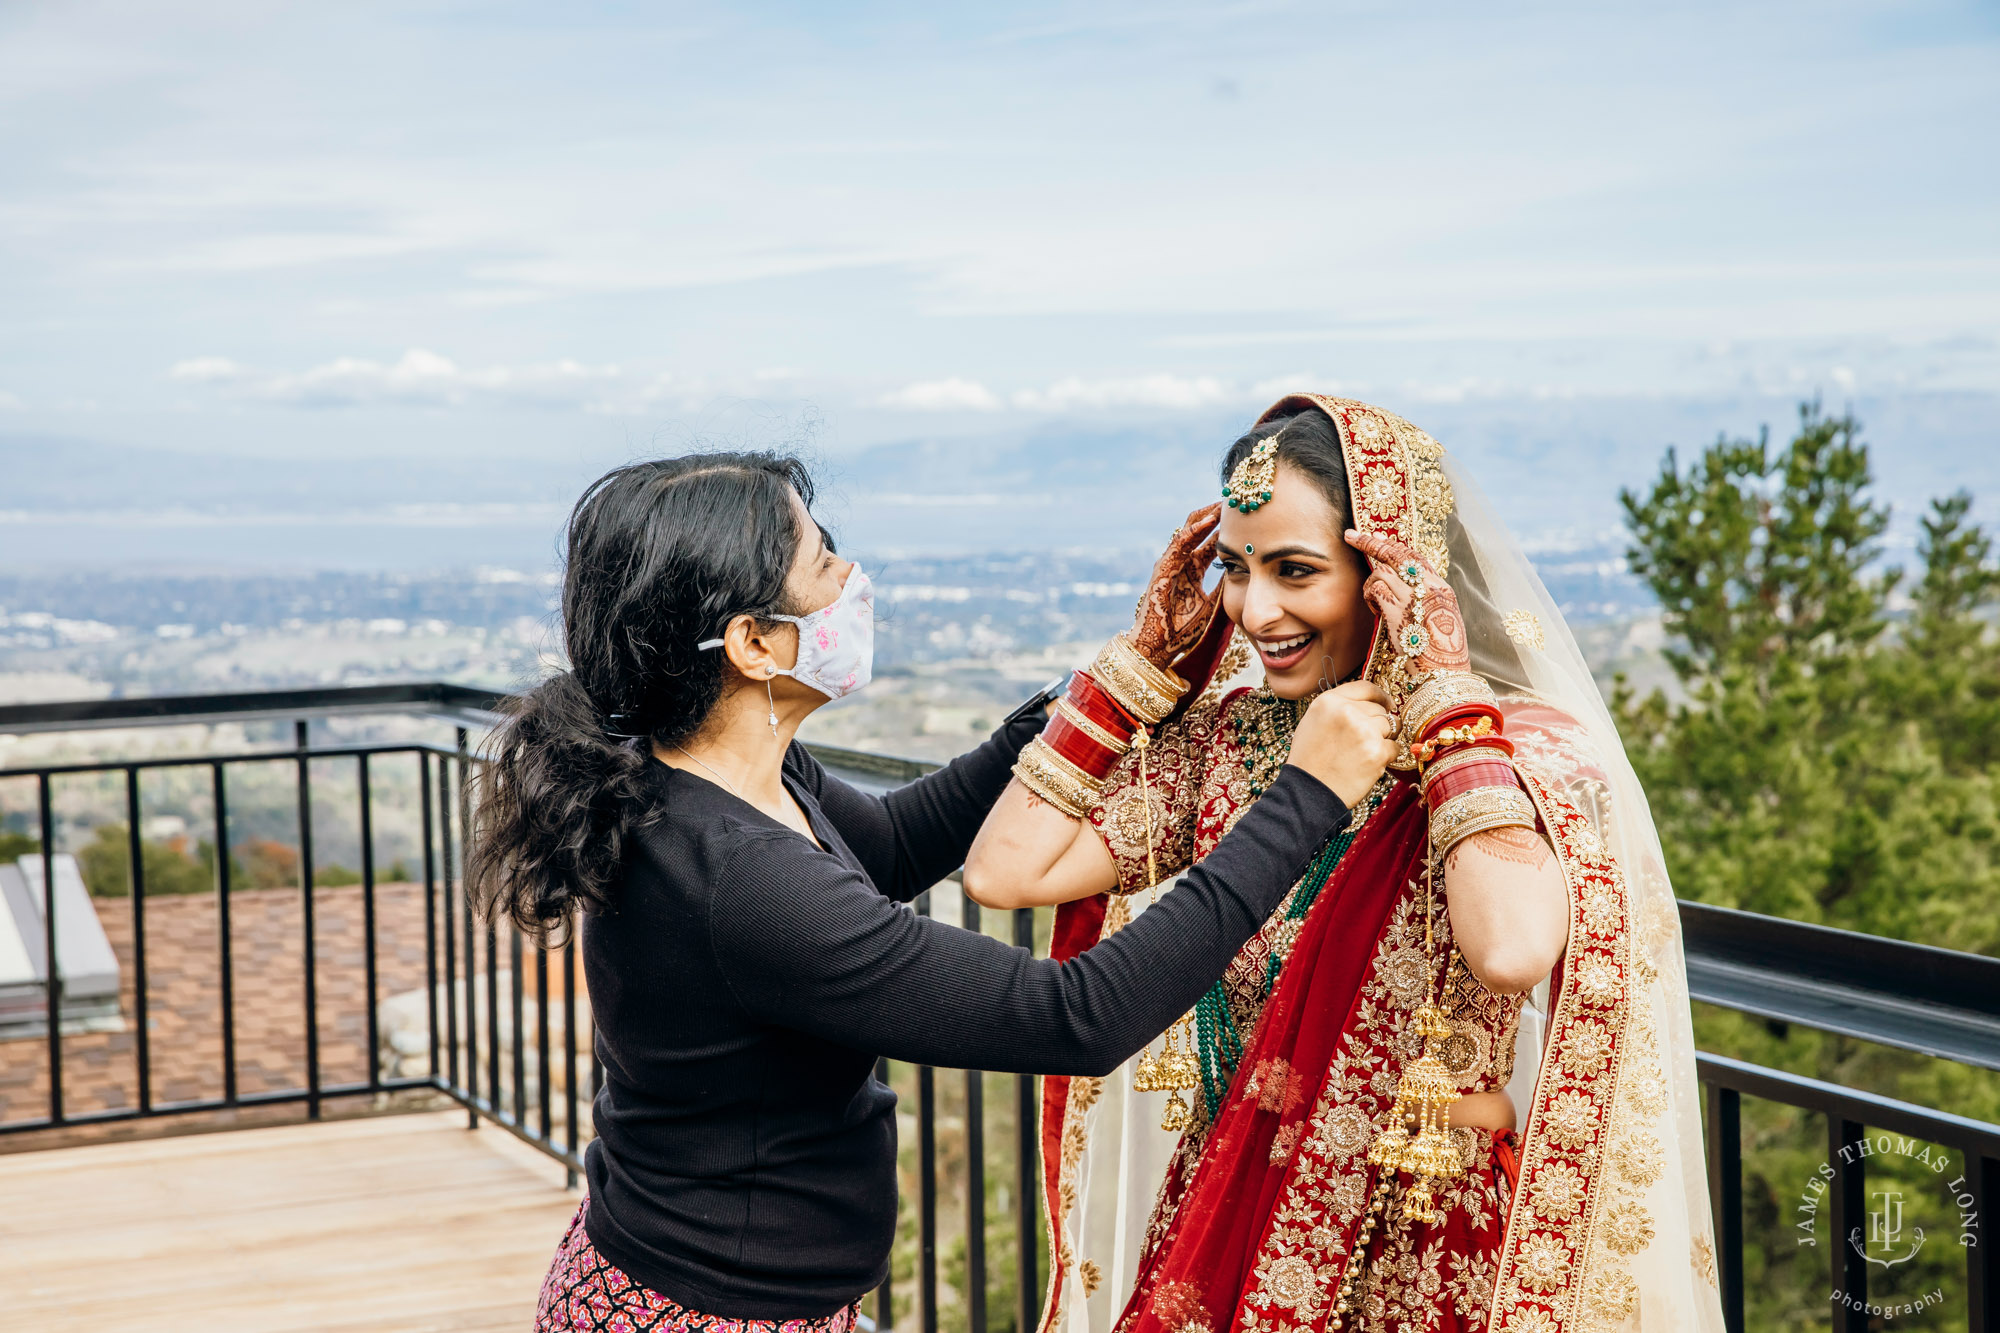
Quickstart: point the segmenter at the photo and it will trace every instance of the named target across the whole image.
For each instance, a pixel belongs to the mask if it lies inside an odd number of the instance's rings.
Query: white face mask
[[[858,564],[854,564],[839,596],[830,605],[805,617],[771,615],[765,618],[792,623],[798,627],[799,647],[795,668],[778,671],[837,700],[864,687],[871,680],[874,636],[872,583]],[[697,644],[700,651],[720,647],[725,640],[717,637]]]

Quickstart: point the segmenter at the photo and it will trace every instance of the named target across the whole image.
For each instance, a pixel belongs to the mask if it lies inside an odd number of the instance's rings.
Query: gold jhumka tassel
[[[1200,1087],[1200,1067],[1193,1049],[1191,1016],[1183,1015],[1164,1034],[1161,1053],[1156,1058],[1149,1049],[1142,1052],[1135,1068],[1132,1087],[1137,1091],[1170,1093],[1161,1120],[1161,1130],[1172,1132],[1185,1130],[1192,1121],[1191,1107],[1181,1094]]]
[[[1372,1142],[1367,1161],[1387,1172],[1407,1172],[1413,1179],[1407,1191],[1404,1214],[1413,1221],[1437,1224],[1445,1215],[1434,1203],[1436,1185],[1459,1175],[1463,1167],[1447,1126],[1448,1108],[1462,1096],[1454,1080],[1436,1053],[1435,1044],[1451,1031],[1441,1008],[1427,1002],[1413,1013],[1411,1028],[1424,1039],[1421,1056],[1402,1072],[1387,1128]],[[1412,1136],[1407,1125],[1414,1119],[1418,1130]]]
[[[1464,1168],[1448,1128],[1449,1109],[1462,1095],[1436,1051],[1436,1044],[1450,1033],[1449,1023],[1437,1000],[1438,970],[1433,939],[1434,888],[1438,859],[1434,851],[1427,858],[1425,868],[1425,956],[1433,962],[1430,998],[1412,1012],[1409,1030],[1421,1038],[1420,1056],[1403,1069],[1387,1123],[1370,1145],[1366,1160],[1378,1169],[1377,1184],[1344,1267],[1328,1327],[1329,1333],[1341,1333],[1355,1308],[1364,1257],[1385,1214],[1399,1172],[1411,1175],[1402,1210],[1404,1220],[1432,1224],[1442,1222],[1446,1211],[1435,1202],[1438,1185],[1462,1175]]]

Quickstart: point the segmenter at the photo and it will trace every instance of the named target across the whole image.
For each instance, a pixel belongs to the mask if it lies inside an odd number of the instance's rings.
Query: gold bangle
[[[1115,754],[1122,755],[1130,748],[1132,740],[1119,738],[1089,718],[1065,697],[1055,699],[1055,707],[1071,724],[1094,741],[1109,748]]]
[[[1413,746],[1432,722],[1450,709],[1470,703],[1484,703],[1497,708],[1497,698],[1491,687],[1483,678],[1467,671],[1439,671],[1431,674],[1418,685],[1404,705],[1400,733],[1406,747]]]
[[[1149,663],[1144,663],[1147,672],[1141,673],[1136,664],[1144,661],[1120,635],[1109,641],[1093,662],[1090,673],[1097,684],[1131,714],[1147,725],[1157,724],[1173,710],[1187,686],[1176,677],[1170,678],[1179,684],[1172,690],[1158,689],[1150,672],[1165,676]]]
[[[1453,747],[1499,735],[1492,718],[1482,715],[1463,725],[1444,729],[1414,746],[1411,753],[1421,769],[1426,766],[1441,752]]]
[[[1176,699],[1188,690],[1188,682],[1169,670],[1159,667],[1138,651],[1127,631],[1113,637],[1111,645],[1113,651],[1130,664],[1131,668],[1157,692]]]
[[[1476,833],[1504,827],[1536,827],[1535,811],[1526,794],[1517,786],[1492,785],[1480,787],[1453,797],[1432,813],[1430,820],[1431,840],[1437,855],[1445,855],[1459,842]]]
[[[1032,792],[1071,818],[1082,821],[1096,802],[1102,787],[1059,755],[1038,736],[1021,751],[1013,770],[1014,775]]]
[[[1446,754],[1424,769],[1420,779],[1420,789],[1427,792],[1432,783],[1447,773],[1471,763],[1484,762],[1512,763],[1511,757],[1504,751],[1491,745],[1474,745]]]

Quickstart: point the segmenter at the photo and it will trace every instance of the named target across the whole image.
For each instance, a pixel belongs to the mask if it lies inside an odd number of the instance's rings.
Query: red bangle
[[[1115,735],[1128,739],[1134,735],[1139,725],[1138,721],[1119,704],[1086,671],[1079,670],[1073,673],[1066,696],[1070,703],[1078,708],[1089,720]]]
[[[1108,775],[1118,758],[1118,754],[1073,725],[1066,717],[1058,713],[1049,719],[1041,738],[1059,755],[1093,778],[1101,779]]]
[[[1481,762],[1467,764],[1444,773],[1424,788],[1423,795],[1428,806],[1434,810],[1456,796],[1480,787],[1518,787],[1518,779],[1511,765],[1495,762]]]
[[[1471,722],[1480,717],[1488,718],[1492,724],[1492,735],[1497,737],[1504,732],[1504,718],[1494,706],[1480,702],[1472,702],[1449,710],[1437,716],[1418,738],[1419,742],[1430,739],[1450,727]]]

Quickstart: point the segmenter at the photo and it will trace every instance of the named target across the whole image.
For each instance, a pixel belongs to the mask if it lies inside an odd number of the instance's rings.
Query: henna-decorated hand
[[[1369,559],[1372,572],[1363,585],[1363,597],[1383,617],[1391,644],[1400,652],[1416,598],[1410,575],[1413,570],[1423,590],[1422,628],[1427,641],[1422,651],[1409,663],[1413,675],[1421,676],[1436,670],[1470,671],[1471,664],[1466,626],[1453,589],[1406,544],[1380,535],[1347,531],[1346,539]]]
[[[1130,642],[1149,662],[1164,669],[1200,642],[1220,604],[1220,590],[1204,592],[1204,575],[1215,557],[1221,507],[1218,501],[1191,513],[1155,565],[1149,584],[1136,610]]]

